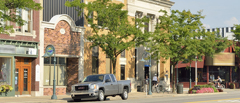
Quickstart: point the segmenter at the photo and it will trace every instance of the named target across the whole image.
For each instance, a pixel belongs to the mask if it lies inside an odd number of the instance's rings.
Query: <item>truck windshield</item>
[[[90,75],[92,76],[88,76],[82,81],[85,82],[103,82],[104,75]]]

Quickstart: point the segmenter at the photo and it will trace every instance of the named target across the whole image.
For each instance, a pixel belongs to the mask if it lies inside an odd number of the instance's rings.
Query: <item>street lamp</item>
[[[43,58],[48,57],[49,57],[54,54],[54,73],[53,86],[53,94],[51,98],[52,99],[57,99],[56,92],[56,86],[55,82],[56,84],[55,75],[55,66],[56,62],[55,51],[55,47],[52,45],[48,45],[45,50],[45,52],[44,56],[41,57],[45,57]]]
[[[149,68],[149,90],[148,95],[152,95],[151,88],[151,54],[147,52],[143,53],[143,55],[145,55],[149,54],[150,56],[150,58],[149,63],[150,61]],[[142,55],[142,60],[139,60],[144,62],[148,61],[144,59]]]

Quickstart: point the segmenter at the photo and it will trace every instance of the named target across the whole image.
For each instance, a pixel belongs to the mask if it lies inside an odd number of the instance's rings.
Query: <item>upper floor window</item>
[[[20,16],[24,21],[25,21],[23,26],[21,26],[18,24],[17,23],[15,27],[16,31],[16,32],[29,33],[33,32],[32,31],[32,10],[28,9],[17,9],[16,11],[16,15]]]
[[[121,52],[121,58],[125,58],[125,50]]]

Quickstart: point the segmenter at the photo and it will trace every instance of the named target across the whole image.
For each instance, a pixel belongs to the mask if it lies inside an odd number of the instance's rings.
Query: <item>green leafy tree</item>
[[[154,59],[159,60],[160,58],[164,58],[166,60],[170,59],[170,63],[173,67],[174,68],[180,60],[181,61],[190,62],[195,59],[196,55],[198,58],[196,59],[200,61],[202,60],[201,56],[213,56],[213,54],[221,52],[223,50],[228,47],[230,43],[226,38],[222,38],[217,35],[216,34],[216,33],[205,32],[205,30],[203,26],[201,20],[205,17],[203,16],[202,16],[201,12],[196,13],[198,14],[193,14],[189,11],[182,10],[184,11],[173,10],[171,11],[171,15],[168,15],[166,11],[162,10],[159,11],[165,14],[164,15],[160,17],[159,16],[160,23],[156,25],[156,27],[155,31],[152,35],[152,39],[150,43],[148,43],[148,47],[149,47]],[[173,69],[173,87],[174,89],[175,87],[175,73]],[[173,93],[175,90],[173,89]]]
[[[16,12],[19,12],[15,9],[28,9],[39,10],[43,7],[40,6],[40,3],[36,3],[32,0],[1,0],[0,5],[0,33],[4,33],[7,34],[10,32],[8,31],[13,32],[13,25],[5,25],[5,23],[2,23],[8,21],[16,23],[20,26],[24,25],[25,23],[25,22],[21,17],[20,15],[16,15]]]
[[[143,33],[140,28],[144,26],[143,23],[144,22],[148,20],[145,16],[143,19],[133,19],[129,20],[128,17],[128,11],[126,10],[122,10],[123,6],[125,5],[121,3],[117,4],[110,1],[112,0],[98,0],[91,2],[87,3],[89,4],[81,3],[81,0],[75,0],[71,2],[69,1],[68,0],[65,4],[66,6],[71,7],[77,7],[77,12],[78,10],[81,15],[84,9],[85,9],[89,12],[84,14],[85,18],[91,26],[93,35],[89,36],[88,37],[87,39],[93,43],[91,47],[98,46],[110,57],[111,62],[113,65],[113,72],[115,75],[116,71],[116,64],[117,58],[122,51],[131,49],[136,46],[138,46],[142,44],[147,41],[149,37],[149,33]],[[102,31],[107,31],[107,33],[103,33]],[[90,19],[89,16],[94,16]],[[93,12],[96,15],[92,15]],[[134,25],[138,23],[138,26]],[[97,22],[94,21],[99,21]]]
[[[235,53],[239,58],[240,56],[240,46],[239,42],[240,38],[240,25],[239,24],[237,26],[237,24],[233,26],[237,29],[233,30],[234,34],[233,37],[234,35],[233,44],[234,42]]]

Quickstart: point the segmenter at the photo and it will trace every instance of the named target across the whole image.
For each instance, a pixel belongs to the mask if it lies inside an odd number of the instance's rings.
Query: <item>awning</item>
[[[182,61],[181,61],[178,63],[179,64],[174,67],[177,68],[182,68],[189,67],[190,65],[190,63],[182,63]],[[203,68],[204,67],[204,63],[205,57],[204,58],[203,56],[202,61],[197,61],[197,68]],[[191,64],[191,67],[195,67],[195,61],[192,61]]]

